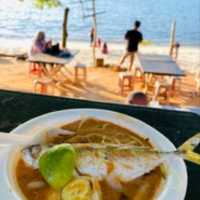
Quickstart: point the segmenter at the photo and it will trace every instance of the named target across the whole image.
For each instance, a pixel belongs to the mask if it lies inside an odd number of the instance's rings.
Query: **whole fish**
[[[200,155],[193,150],[199,145],[200,141],[200,132],[188,140],[175,151],[161,151],[146,147],[141,146],[137,146],[129,144],[115,144],[85,143],[75,143],[71,144],[75,149],[77,153],[76,164],[76,169],[79,174],[83,175],[91,176],[99,180],[105,180],[115,189],[121,189],[121,183],[129,182],[150,172],[157,167],[166,161],[170,157],[177,156],[192,162],[200,165]],[[39,146],[33,146],[27,150],[27,147],[23,152],[23,157],[25,162],[35,168],[37,168],[37,162],[31,162],[30,163],[30,159],[37,161],[37,157],[40,153],[39,151],[43,149]]]

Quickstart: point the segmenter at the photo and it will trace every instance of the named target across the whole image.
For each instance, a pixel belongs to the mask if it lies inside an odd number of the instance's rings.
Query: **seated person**
[[[55,56],[66,58],[71,57],[71,56],[70,52],[66,51],[61,51],[58,43],[54,45],[52,45],[52,40],[46,41],[46,37],[44,32],[40,31],[41,32],[38,32],[35,38],[31,47],[30,55],[36,54],[39,53],[46,53]]]
[[[128,97],[126,103],[129,104],[136,105],[147,106],[153,108],[157,108],[171,110],[176,110],[178,111],[183,110],[181,111],[185,110],[178,107],[165,105],[164,106],[162,105],[160,105],[158,101],[153,100],[149,102],[148,103],[148,99],[147,97],[143,92],[139,91],[135,92],[132,92]],[[196,111],[196,112],[200,112],[200,111]]]
[[[134,92],[130,93],[130,94],[127,99],[126,102],[128,104],[138,105],[147,106],[148,104],[148,99],[146,95],[142,92],[141,91],[138,91]]]
[[[45,37],[45,33],[43,32],[38,32],[33,42],[31,47],[31,51],[30,54],[45,53],[47,49],[50,44],[50,42],[46,42]]]

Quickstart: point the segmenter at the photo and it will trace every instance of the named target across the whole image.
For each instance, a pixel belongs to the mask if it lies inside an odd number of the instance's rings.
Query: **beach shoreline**
[[[181,44],[178,57],[177,62],[183,70],[185,70],[188,72],[193,73],[200,68],[200,46],[191,45],[183,46]],[[31,44],[31,40],[29,39],[19,40],[15,40],[4,39],[0,38],[0,54],[17,55],[26,53],[29,51]],[[88,66],[92,65],[92,52],[91,47],[89,42],[77,40],[68,41],[67,46],[70,50],[74,51],[78,51],[78,55],[74,58],[78,62],[84,62]],[[108,48],[109,54],[104,56],[101,52],[101,49],[97,49],[97,57],[104,58],[105,62],[109,64],[118,64],[120,59],[123,54],[125,50],[125,42],[108,42]],[[149,44],[147,45],[140,45],[139,52],[145,54],[162,54],[169,55],[169,44]]]
[[[200,67],[200,47],[198,46],[193,46],[189,45],[191,46],[180,46],[177,62],[182,69],[186,71],[191,73],[195,73]],[[108,55],[104,55],[101,53],[101,49],[97,49],[97,57],[104,58],[105,63],[112,64],[118,64],[121,57],[124,53],[126,48],[126,43],[124,42],[109,42],[108,44],[107,42],[108,48]],[[92,57],[91,53],[92,51],[89,42],[71,41],[69,41],[68,44],[69,49],[75,50],[79,50],[79,54],[76,59],[86,63],[87,65],[91,65],[92,61]],[[139,52],[139,53],[146,54],[160,54],[169,55],[169,44],[159,44],[161,45],[154,44],[150,44],[148,45],[140,45]],[[125,65],[127,65],[126,62]]]
[[[25,53],[29,48],[31,46],[32,40],[31,38],[1,38],[0,36],[0,53],[7,53],[15,51],[18,49],[21,53]],[[73,48],[78,46],[81,48],[86,48],[86,49],[90,47],[89,43],[90,45],[89,39],[87,40],[76,39],[70,40],[68,39],[67,43],[70,48],[70,46]],[[168,43],[163,42],[159,43],[160,42],[154,42],[150,40],[144,40],[150,43],[149,44],[145,44],[140,46],[147,47],[145,46],[154,47],[168,47],[169,45],[169,41]],[[113,47],[120,47],[124,46],[125,42],[124,40],[109,40],[111,41],[106,40],[102,40],[102,42],[106,42],[107,43]],[[188,48],[200,49],[200,44],[190,43],[184,43],[179,45],[181,45],[181,47]],[[56,43],[61,43],[61,41],[53,40]]]

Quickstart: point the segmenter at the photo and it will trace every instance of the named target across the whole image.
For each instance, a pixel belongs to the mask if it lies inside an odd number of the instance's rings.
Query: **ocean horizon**
[[[136,19],[142,22],[141,30],[144,36],[144,39],[148,40],[155,44],[161,45],[169,43],[169,36],[172,22],[176,19],[176,40],[183,45],[189,45],[200,46],[200,14],[199,10],[200,4],[200,0],[182,0],[181,2],[178,0],[150,0],[146,1],[132,0],[118,0],[116,3],[115,0],[96,0],[97,4],[97,12],[103,12],[103,14],[97,16],[97,25],[98,37],[107,42],[123,42],[125,33],[128,29],[132,28],[133,24]],[[31,0],[22,1],[16,0],[0,0],[0,41],[9,41],[18,41],[19,45],[21,41],[31,41],[37,31],[45,31],[48,39],[49,38],[60,42],[62,34],[62,23],[64,8],[68,6],[70,8],[68,25],[69,33],[69,40],[82,41],[89,41],[89,33],[92,26],[92,18],[84,18],[84,16],[91,14],[91,6],[89,2],[82,5],[72,3],[72,1],[66,5],[66,0],[62,0],[62,6],[57,8],[45,8],[41,10],[36,8]],[[1,42],[0,47],[6,45]],[[8,43],[12,46],[12,42]]]

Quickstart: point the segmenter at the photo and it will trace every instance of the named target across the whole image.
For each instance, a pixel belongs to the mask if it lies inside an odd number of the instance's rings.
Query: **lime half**
[[[55,189],[60,189],[64,187],[71,179],[72,178],[75,166],[75,151],[71,144],[61,144],[59,145],[55,145],[54,147],[50,148],[41,154],[39,158],[39,170],[41,173],[43,177],[47,182],[49,185]]]

